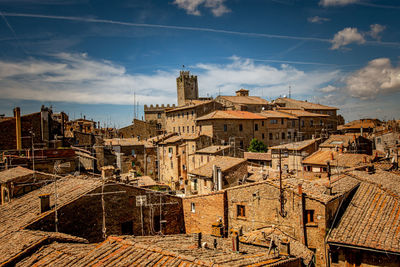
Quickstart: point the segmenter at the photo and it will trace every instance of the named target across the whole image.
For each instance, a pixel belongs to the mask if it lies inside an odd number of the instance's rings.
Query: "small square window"
[[[245,206],[243,205],[237,205],[237,217],[245,217],[246,215],[245,210]]]
[[[243,125],[241,124],[239,124],[239,131],[243,131]]]

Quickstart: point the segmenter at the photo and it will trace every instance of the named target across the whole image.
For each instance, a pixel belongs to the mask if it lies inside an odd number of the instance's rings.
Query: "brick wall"
[[[220,219],[224,222],[225,228],[227,225],[226,218],[226,193],[223,191],[219,191],[207,195],[193,196],[183,198],[183,208],[186,231],[188,234],[200,232],[204,234],[211,234],[212,224],[215,223]],[[192,209],[192,205],[194,205],[194,210]]]

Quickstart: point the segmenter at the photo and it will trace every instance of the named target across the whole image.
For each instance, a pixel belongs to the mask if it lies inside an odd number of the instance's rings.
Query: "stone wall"
[[[160,228],[160,219],[167,221],[162,226],[162,234],[177,234],[185,232],[183,216],[182,198],[164,194],[154,191],[121,184],[106,185],[103,192],[120,192],[118,193],[104,195],[105,207],[105,216],[107,235],[117,235],[130,234],[139,236],[144,235],[154,235]],[[101,193],[101,186],[88,194],[60,208],[58,212],[59,225],[58,227],[60,232],[85,238],[92,242],[99,242],[103,240],[102,233],[102,214],[101,195],[90,196],[91,193]],[[30,229],[54,232],[54,224],[54,212],[27,226]],[[136,196],[147,195],[147,205],[141,208],[136,205]],[[159,206],[161,197],[161,203],[168,203],[170,204]],[[143,232],[142,229],[141,217],[143,217]]]

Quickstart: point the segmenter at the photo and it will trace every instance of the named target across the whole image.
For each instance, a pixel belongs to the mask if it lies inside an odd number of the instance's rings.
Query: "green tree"
[[[258,140],[255,138],[253,138],[248,149],[249,152],[267,152],[268,148],[263,142]]]

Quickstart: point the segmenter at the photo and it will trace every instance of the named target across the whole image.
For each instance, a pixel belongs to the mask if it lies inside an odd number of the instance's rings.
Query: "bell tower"
[[[192,100],[196,100],[199,98],[198,95],[198,85],[197,76],[192,75],[191,76],[189,71],[180,71],[180,76],[176,78],[177,82],[177,90],[178,106],[180,106],[185,105],[188,101]]]

